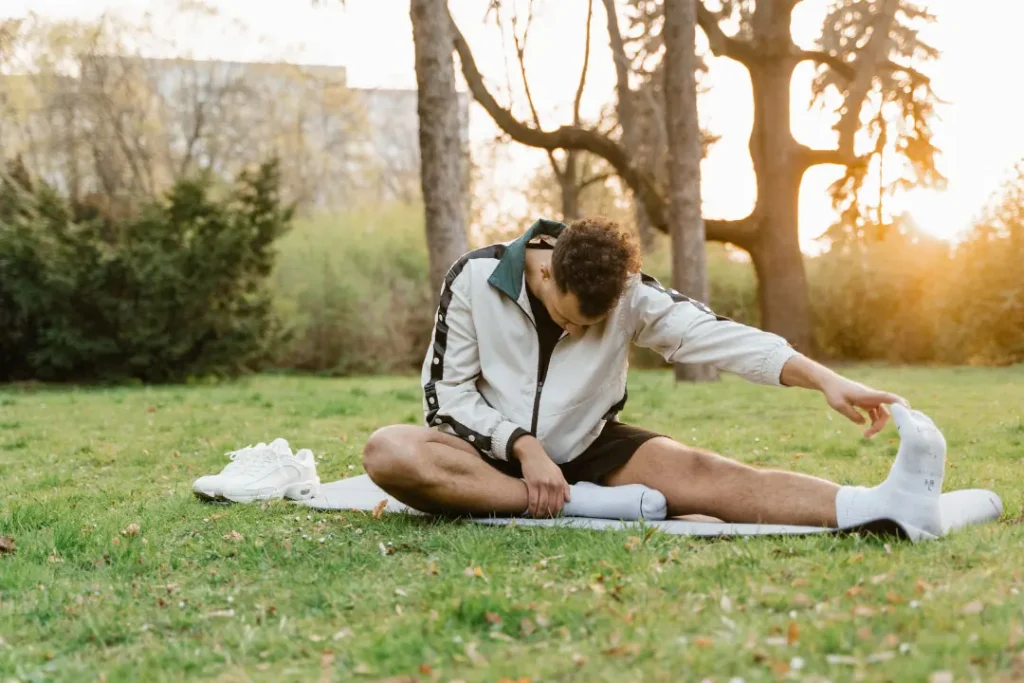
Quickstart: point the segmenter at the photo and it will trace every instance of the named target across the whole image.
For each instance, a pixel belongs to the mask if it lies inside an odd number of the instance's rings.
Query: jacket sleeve
[[[468,275],[459,277],[450,273],[444,284],[435,321],[431,349],[428,353],[423,368],[425,417],[427,425],[461,437],[475,447],[483,456],[508,461],[513,441],[526,432],[489,405],[477,389],[476,383],[481,371],[475,326],[471,313]]]
[[[638,345],[655,351],[671,363],[709,364],[758,384],[779,386],[782,368],[790,358],[798,354],[783,337],[717,316],[707,306],[661,286],[654,278],[643,275],[632,282],[627,292],[632,340]]]

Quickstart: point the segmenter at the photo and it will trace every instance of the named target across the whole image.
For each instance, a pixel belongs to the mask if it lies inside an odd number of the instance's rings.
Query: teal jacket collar
[[[499,263],[487,281],[508,296],[514,301],[518,301],[522,291],[525,262],[526,248],[530,241],[540,236],[547,236],[557,238],[566,227],[564,223],[547,219],[538,219],[527,232],[509,244]]]

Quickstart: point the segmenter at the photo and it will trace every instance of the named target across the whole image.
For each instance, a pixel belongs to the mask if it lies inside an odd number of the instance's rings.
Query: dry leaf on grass
[[[961,613],[966,614],[978,614],[984,610],[984,604],[980,600],[976,600],[968,603],[962,608]]]
[[[714,643],[712,639],[704,636],[700,636],[694,639],[694,643],[697,647],[706,648],[712,647]]]
[[[244,540],[244,536],[238,532],[234,530],[223,536],[224,540],[235,542],[240,542]]]
[[[536,626],[533,621],[528,618],[523,618],[520,622],[520,631],[523,636],[526,637],[530,636],[536,630]]]
[[[12,554],[16,552],[16,546],[14,537],[10,536],[2,536],[0,539],[0,554]]]
[[[439,572],[436,561],[431,560],[427,565],[425,569],[425,574],[435,576],[439,574]]]
[[[388,502],[386,498],[380,501],[374,508],[372,512],[372,517],[375,519],[380,519],[383,514]]]
[[[808,585],[809,581],[805,578],[800,577],[795,579],[791,583],[791,587],[795,588]]]
[[[794,644],[799,640],[800,632],[799,627],[795,621],[790,621],[787,632],[787,642],[790,646]]]
[[[419,673],[426,675],[430,675],[432,672],[432,668],[429,664],[423,663],[418,667]]]
[[[130,524],[124,529],[120,532],[124,536],[138,536],[140,532],[140,526],[136,523]]]
[[[929,683],[953,683],[954,679],[953,673],[948,671],[937,671],[932,673],[928,679]]]
[[[321,654],[320,665],[322,669],[330,668],[333,664],[335,660],[335,656],[334,653],[328,650],[326,650]]]
[[[871,617],[876,615],[878,611],[874,608],[866,605],[858,605],[853,608],[853,616]]]
[[[502,623],[502,619],[500,615],[496,613],[492,612],[486,612],[485,615],[486,622],[497,625]]]
[[[619,645],[602,650],[602,653],[609,656],[634,656],[639,653],[640,649],[639,645],[635,643],[628,643]]]

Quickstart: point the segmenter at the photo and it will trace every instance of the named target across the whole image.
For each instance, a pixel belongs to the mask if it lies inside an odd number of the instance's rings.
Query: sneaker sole
[[[206,491],[194,489],[194,496],[208,502],[220,502],[249,503],[286,498],[292,500],[301,501],[313,498],[319,493],[320,481],[316,480],[298,483],[290,485],[283,490],[267,491],[256,493],[227,494],[217,491]]]

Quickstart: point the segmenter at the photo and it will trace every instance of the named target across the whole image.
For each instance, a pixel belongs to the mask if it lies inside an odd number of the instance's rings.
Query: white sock
[[[836,515],[839,528],[846,528],[881,519],[893,520],[936,536],[941,535],[941,518],[939,504],[943,481],[946,444],[943,436],[931,419],[922,413],[894,404],[891,411],[901,439],[900,447],[887,479],[881,484],[873,488],[845,486],[839,490],[836,500]]]
[[[619,520],[664,520],[667,514],[667,501],[662,493],[640,484],[606,487],[587,482],[582,482],[570,486],[571,500],[563,506],[563,515],[570,516],[614,519]]]

